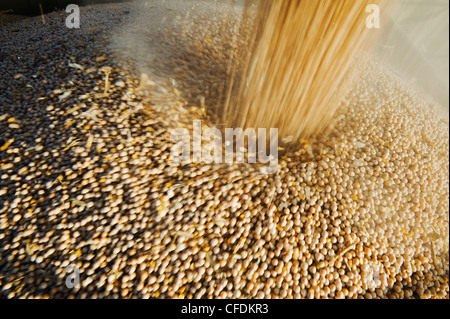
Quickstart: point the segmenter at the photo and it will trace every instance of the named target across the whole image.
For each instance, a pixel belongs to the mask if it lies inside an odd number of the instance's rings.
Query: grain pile
[[[12,22],[20,20],[25,18],[25,17],[17,15],[8,14],[6,13],[0,12],[0,26],[5,25]]]
[[[85,25],[78,31],[68,31],[64,26],[64,13],[46,15],[47,25],[42,27],[40,17],[0,28],[1,66],[0,131],[0,295],[7,298],[290,298],[443,298],[448,296],[449,124],[439,113],[436,105],[375,62],[367,63],[366,71],[342,104],[330,135],[302,141],[294,151],[285,153],[275,175],[260,175],[257,165],[179,165],[171,160],[170,129],[188,124],[196,118],[211,126],[197,96],[203,94],[205,107],[214,106],[211,92],[199,91],[190,97],[188,89],[199,89],[194,82],[162,75],[139,81],[140,74],[131,74],[121,68],[127,64],[107,45],[115,41],[110,32],[114,24],[135,24],[143,10],[140,4],[89,6],[83,9]],[[188,11],[204,24],[190,30],[185,23],[186,36],[199,39],[199,28],[207,33],[215,29],[207,23],[214,9],[203,4],[197,12],[190,2],[170,9],[158,1],[150,1],[152,8],[145,13],[146,21],[166,15],[168,23],[159,25],[165,36],[151,40],[162,45],[154,50],[156,59],[168,56],[166,63],[183,60],[179,50],[175,59],[169,59],[170,44],[178,42],[180,26],[169,23]],[[214,69],[187,54],[185,67],[204,72],[202,81],[226,75],[226,68]],[[80,268],[80,288],[68,288],[65,284],[69,264]],[[221,52],[222,41],[213,34],[212,41],[197,42],[199,52]],[[219,56],[218,65],[227,63],[228,56]],[[239,11],[221,5],[220,10]],[[149,94],[141,93],[144,83]]]

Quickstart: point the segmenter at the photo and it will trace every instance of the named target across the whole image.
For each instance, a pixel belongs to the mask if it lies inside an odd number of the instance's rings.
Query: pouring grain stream
[[[294,141],[316,135],[329,125],[337,109],[342,98],[348,90],[353,78],[352,72],[348,72],[356,57],[364,50],[369,48],[375,33],[366,26],[366,8],[368,4],[384,5],[383,1],[362,1],[346,0],[338,1],[322,0],[264,1],[247,0],[244,12],[244,21],[254,16],[255,21],[252,31],[242,30],[250,49],[244,46],[238,54],[242,57],[230,73],[230,81],[222,119],[232,127],[259,128],[278,128],[281,136],[292,136]],[[244,27],[248,29],[248,24],[244,23]]]

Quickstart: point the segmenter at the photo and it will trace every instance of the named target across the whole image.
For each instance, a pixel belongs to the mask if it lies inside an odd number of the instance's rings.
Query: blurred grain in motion
[[[352,78],[347,72],[355,58],[370,42],[369,36],[377,32],[366,27],[367,5],[372,4],[382,5],[382,1],[356,1],[350,0],[334,1],[326,0],[260,1],[248,0],[244,15],[251,16],[256,7],[256,21],[252,32],[245,31],[250,47],[243,48],[243,64],[235,69],[231,76],[231,83],[224,109],[223,117],[229,127],[262,128],[278,128],[281,136],[291,136],[296,140],[316,135],[329,124],[339,104],[340,99],[347,91]],[[235,81],[235,73],[242,76],[241,80]]]

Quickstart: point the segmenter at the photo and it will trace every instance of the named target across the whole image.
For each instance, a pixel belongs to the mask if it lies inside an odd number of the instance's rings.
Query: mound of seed
[[[8,14],[0,12],[0,26],[1,26],[17,21],[25,18],[24,16],[16,15],[8,13]]]
[[[379,65],[367,62],[365,72],[348,97],[328,135],[301,144],[294,150],[283,154],[276,175],[260,175],[258,165],[176,164],[171,155],[170,130],[177,127],[191,127],[193,119],[202,119],[204,126],[211,125],[203,109],[189,100],[189,82],[162,75],[139,82],[140,74],[124,72],[123,67],[139,69],[138,61],[122,61],[115,50],[106,49],[116,41],[117,33],[109,31],[120,25],[133,25],[144,9],[138,4],[92,6],[82,8],[83,25],[80,30],[65,29],[65,13],[48,14],[44,25],[39,17],[9,24],[0,29],[1,65],[0,128],[0,296],[8,298],[402,298],[448,298],[449,124],[436,105]],[[166,7],[158,1],[151,1],[148,19],[158,21],[165,34],[163,43],[173,43],[180,35],[170,22],[179,17],[204,24],[184,24],[187,39],[218,29],[208,25],[208,6],[179,2],[179,7]],[[200,58],[186,58],[186,69],[205,70],[205,83],[214,78],[210,65],[198,65]],[[224,42],[214,32],[213,41],[197,42],[199,53],[213,46],[219,53]],[[155,54],[158,60],[167,55],[167,65],[183,60],[182,48],[173,58],[164,52],[172,46],[162,46]],[[80,271],[80,287],[69,288],[65,282],[75,265]],[[228,62],[224,54],[218,64]],[[208,96],[206,89],[195,94]],[[167,16],[167,29],[161,18]],[[222,5],[221,10],[236,11]]]

